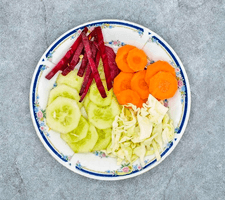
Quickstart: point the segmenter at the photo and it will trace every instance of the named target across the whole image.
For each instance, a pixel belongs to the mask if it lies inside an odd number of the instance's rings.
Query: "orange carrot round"
[[[113,89],[114,93],[117,94],[123,91],[124,90],[131,89],[131,80],[134,74],[135,73],[132,73],[120,72],[116,77],[114,80]]]
[[[143,71],[140,71],[134,74],[133,78],[131,80],[131,89],[137,92],[142,99],[144,99],[148,98],[149,94],[149,88],[146,82],[145,81],[146,70],[141,70]]]
[[[148,85],[149,83],[149,82],[151,78],[152,77],[160,71],[169,72],[174,76],[176,77],[175,69],[167,62],[165,61],[158,61],[154,63],[149,65],[147,68],[147,72],[146,74],[145,81],[146,81]]]
[[[137,47],[130,45],[126,45],[121,47],[120,47],[117,52],[115,61],[116,61],[118,67],[121,71],[126,72],[134,72],[133,70],[129,68],[127,61],[128,52],[133,49]]]
[[[164,72],[160,71],[150,79],[149,84],[149,92],[156,98],[162,100],[173,97],[176,92],[178,88],[178,86],[177,79],[169,72]]]
[[[122,105],[126,105],[127,103],[131,103],[135,105],[138,105],[140,100],[140,96],[134,91],[129,89],[125,90],[123,90],[123,91],[116,95],[118,102]]]
[[[144,51],[140,49],[136,48],[135,48],[131,50],[130,50],[127,57],[127,61],[129,68],[130,68],[134,71],[136,72],[144,69],[147,64],[147,57]]]

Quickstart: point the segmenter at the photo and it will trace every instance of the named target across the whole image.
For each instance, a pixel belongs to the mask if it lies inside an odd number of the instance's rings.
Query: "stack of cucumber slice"
[[[116,99],[113,94],[113,90],[107,91],[106,80],[102,80],[107,96],[106,98],[102,98],[94,82],[91,87],[83,102],[79,102],[80,97],[78,93],[81,87],[83,81],[82,77],[77,76],[77,70],[75,69],[66,76],[58,75],[57,81],[57,87],[51,90],[49,95],[48,104],[46,111],[46,117],[47,125],[53,130],[60,133],[61,137],[71,148],[76,153],[83,153],[106,149],[111,141],[112,124],[115,118],[115,116],[120,114],[121,109]]]

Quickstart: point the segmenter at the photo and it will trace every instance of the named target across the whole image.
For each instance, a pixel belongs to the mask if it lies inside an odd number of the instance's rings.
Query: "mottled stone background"
[[[99,199],[103,200],[132,199],[170,199],[174,200],[179,199],[183,200],[190,199],[214,200],[225,199],[225,172],[224,168],[225,160],[225,108],[224,104],[225,98],[225,80],[224,76],[225,70],[225,0],[180,0],[162,1],[134,0],[130,1],[108,0],[103,1],[97,0],[88,1],[62,0],[10,0],[0,0],[0,151],[0,199],[19,199],[23,200],[30,199]],[[184,135],[175,150],[160,165],[146,173],[137,177],[123,181],[111,182],[98,181],[83,177],[72,172],[61,165],[48,153],[36,135],[30,116],[29,107],[29,93],[31,78],[37,63],[43,53],[50,44],[62,34],[68,30],[80,24],[94,20],[110,18],[128,20],[145,26],[157,33],[167,41],[177,53],[184,65],[190,81],[192,96],[192,105],[190,119]]]

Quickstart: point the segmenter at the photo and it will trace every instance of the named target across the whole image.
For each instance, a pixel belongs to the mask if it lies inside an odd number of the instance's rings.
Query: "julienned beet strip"
[[[66,76],[69,72],[73,70],[79,61],[80,60],[80,56],[82,52],[84,47],[82,42],[80,42],[80,43],[76,50],[75,51],[75,52],[70,63],[68,67],[67,67],[63,70],[62,75]]]
[[[66,54],[58,63],[45,77],[46,79],[50,80],[59,70],[63,71],[68,65],[67,66],[68,62],[73,55],[73,53],[71,49],[70,49]]]
[[[97,39],[93,41],[93,43],[97,49],[98,51],[99,49],[99,47],[96,41],[97,41]]]
[[[90,87],[93,80],[93,76],[91,74],[91,76],[87,83],[86,87],[85,87],[80,99],[79,102],[82,102],[86,95]]]
[[[78,38],[77,38],[75,42],[71,47],[71,50],[72,48],[74,53],[75,51],[79,45],[82,40],[81,34],[80,34]],[[84,27],[83,31],[81,33],[85,33],[85,35],[88,31],[88,28],[86,27]]]
[[[85,51],[83,58],[82,59],[81,65],[78,71],[77,75],[81,77],[83,77],[85,71],[88,63],[87,55]]]
[[[90,48],[90,44],[87,36],[83,33],[80,35],[82,35],[82,39],[86,53],[87,53],[88,61],[90,65],[93,77],[94,77],[97,87],[102,97],[102,98],[106,98],[107,96],[99,74],[95,63],[92,57],[92,53]]]
[[[62,75],[66,76],[70,71],[74,70],[75,67],[78,63],[80,59],[79,57],[81,54],[83,50],[83,44],[81,40],[80,43],[76,50],[75,51],[75,52],[71,61],[68,67],[67,66],[65,70],[63,70]],[[96,30],[94,29],[88,36],[89,40],[90,40],[94,37],[96,37]]]
[[[91,72],[91,74],[86,85],[86,87],[85,87],[80,99],[79,102],[82,102],[86,95],[89,89],[94,78],[93,79],[93,75]],[[96,61],[95,62],[97,67],[99,65],[100,57],[100,53],[98,50],[96,57]]]
[[[115,61],[116,55],[114,51],[111,47],[105,46],[105,51],[107,55],[108,59],[109,66],[111,74],[111,80],[113,81],[116,76],[120,73],[120,71]]]
[[[87,84],[89,79],[92,72],[90,64],[88,63],[86,68],[86,72],[84,78],[83,83],[80,90],[79,95],[81,96],[84,91],[85,88]],[[91,42],[92,52],[92,58],[94,59],[96,56],[97,50],[94,44],[92,43]]]
[[[76,50],[74,55],[70,63],[70,68],[73,68],[74,70],[74,68],[77,64],[79,61],[79,56],[80,56],[82,52],[84,47],[82,42],[81,42],[78,47],[77,50]]]
[[[84,54],[84,58],[83,56],[82,62],[77,74],[78,76],[83,77],[85,71],[88,65],[88,61],[86,51]],[[95,29],[88,35],[88,39],[91,40],[94,36],[94,41],[96,38],[96,29]],[[93,41],[95,44],[96,46],[96,43],[97,42]]]
[[[81,34],[76,40],[69,50],[64,56],[57,64],[45,77],[49,80],[60,70],[62,70],[62,71],[67,67],[71,60],[73,55],[81,41],[82,41],[82,39]],[[88,29],[89,28],[85,27],[82,32],[82,33],[86,34],[88,30]]]
[[[112,87],[112,82],[111,78],[109,65],[108,60],[108,58],[106,54],[105,49],[104,41],[102,32],[101,27],[96,27],[97,35],[97,43],[100,51],[103,64],[105,76],[106,77],[107,89],[110,90],[113,86]]]

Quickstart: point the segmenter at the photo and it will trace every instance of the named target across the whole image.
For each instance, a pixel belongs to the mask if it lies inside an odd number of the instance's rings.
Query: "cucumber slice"
[[[79,102],[80,97],[76,89],[74,89],[66,85],[62,84],[63,85],[60,85],[51,90],[49,95],[48,104],[48,105],[52,103],[56,98],[60,96],[68,98],[75,100],[76,100],[77,103],[80,109],[82,107],[82,103]]]
[[[99,92],[99,91],[96,84],[91,85],[90,90],[90,92],[89,97],[92,102],[101,107],[107,106],[110,105],[110,104],[112,100],[113,91],[111,88],[108,92],[106,82],[105,80],[102,80],[103,85],[105,89],[107,97],[106,98],[102,98],[100,93]]]
[[[77,153],[84,153],[91,152],[96,143],[98,139],[98,134],[95,128],[91,123],[89,126],[89,129],[87,133],[87,136],[83,139],[78,142],[74,143],[69,143],[69,145],[74,152]]]
[[[46,120],[47,124],[52,130],[65,134],[75,129],[78,125],[81,115],[80,110],[78,106],[76,101],[68,98],[62,97],[57,97],[46,109]]]
[[[111,140],[112,129],[110,128],[108,129],[103,129],[105,130],[97,129],[96,128],[98,135],[98,140],[93,149],[93,151],[96,151],[105,150],[109,144]]]
[[[80,112],[81,110],[81,115],[86,119],[88,119],[87,113],[84,107],[81,107]]]
[[[111,127],[116,115],[119,115],[120,111],[120,107],[117,102],[115,98],[113,98],[110,106],[102,107],[97,106],[97,105],[92,102],[91,101],[88,105],[87,112],[89,121],[97,128],[100,129],[106,129]]]
[[[87,107],[90,101],[89,94],[88,92],[86,96],[85,96],[83,104],[85,109],[87,110]]]
[[[72,131],[66,134],[60,134],[61,138],[68,143],[72,143],[77,142],[81,140],[86,137],[89,127],[89,125],[85,118],[81,116],[80,119],[80,120],[77,127]]]
[[[78,91],[80,91],[82,83],[83,83],[83,77],[79,77],[77,74],[78,70],[75,69],[69,73],[65,76],[64,76],[60,73],[58,76],[56,81],[57,85],[59,85],[64,84],[69,86],[77,90]]]

